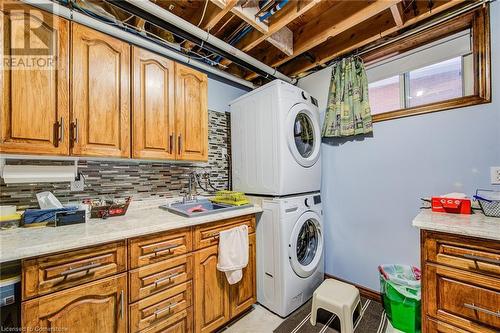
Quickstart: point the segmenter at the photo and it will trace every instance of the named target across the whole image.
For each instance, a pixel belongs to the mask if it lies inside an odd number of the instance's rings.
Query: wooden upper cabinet
[[[208,114],[207,97],[208,93],[207,86],[207,76],[202,73],[188,67],[176,63],[176,115],[177,149],[177,159],[183,160],[204,161],[208,161]]]
[[[124,42],[81,25],[73,23],[72,28],[72,126],[72,134],[73,142],[72,151],[73,155],[90,156],[123,157],[130,157],[130,45]]]
[[[11,56],[11,66],[3,61],[0,67],[0,85],[2,90],[0,106],[0,124],[1,128],[0,143],[0,152],[13,153],[67,155],[69,151],[68,129],[69,119],[69,22],[65,20],[28,6],[17,3],[2,1],[0,13],[0,46],[5,56]]]
[[[28,331],[52,331],[90,333],[127,333],[127,281],[126,272],[122,274],[58,292],[22,303],[22,327]]]
[[[175,81],[174,62],[151,52],[134,46],[132,52],[132,108],[133,122],[132,135],[132,157],[136,158],[167,159],[175,159],[175,149],[174,106]]]

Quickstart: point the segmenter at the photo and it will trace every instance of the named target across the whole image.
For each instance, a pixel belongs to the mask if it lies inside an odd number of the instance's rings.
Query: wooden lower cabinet
[[[422,322],[423,333],[471,332],[476,333],[495,333],[500,331],[500,242],[426,231],[422,231],[421,235],[422,249]]]
[[[22,326],[28,332],[56,332],[79,333],[127,333],[127,273],[122,274],[58,292],[22,303]]]
[[[247,267],[243,271],[243,277],[241,281],[234,285],[229,285],[224,273],[217,270],[218,245],[214,245],[198,251],[194,253],[194,291],[195,313],[195,332],[212,332],[216,329],[247,310],[250,306],[256,302],[256,280],[255,276],[256,272],[255,250],[256,242],[255,234],[249,234],[249,262]]]

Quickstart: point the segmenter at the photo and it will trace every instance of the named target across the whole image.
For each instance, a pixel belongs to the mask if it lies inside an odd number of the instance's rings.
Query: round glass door
[[[292,232],[289,247],[289,255],[291,265],[296,274],[302,277],[307,277],[314,273],[321,259],[323,248],[323,238],[320,224],[319,223],[319,216],[313,212],[306,212],[298,220]]]
[[[302,166],[309,167],[315,164],[319,157],[320,141],[319,114],[317,114],[317,110],[314,110],[307,105],[302,103],[293,106],[288,115],[287,125],[289,130],[287,132],[289,149],[297,162]]]

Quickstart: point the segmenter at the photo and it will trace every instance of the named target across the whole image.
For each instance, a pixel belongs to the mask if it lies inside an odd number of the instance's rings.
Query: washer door
[[[321,141],[319,123],[317,117],[309,106],[303,103],[300,103],[293,106],[288,113],[287,124],[288,147],[297,162],[304,167],[309,167],[315,164],[319,157]]]
[[[292,268],[297,275],[304,278],[308,277],[314,273],[321,259],[323,248],[323,236],[320,223],[319,222],[320,217],[316,213],[309,211],[301,215],[294,226],[289,243],[289,259]]]

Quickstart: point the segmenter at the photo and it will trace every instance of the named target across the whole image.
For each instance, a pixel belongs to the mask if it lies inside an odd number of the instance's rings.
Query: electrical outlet
[[[491,180],[491,184],[496,185],[500,185],[500,167],[492,167],[490,168]]]
[[[84,190],[84,177],[81,175],[79,175],[79,177],[73,181],[70,182],[71,186],[71,191],[76,192],[76,191],[80,192]]]

